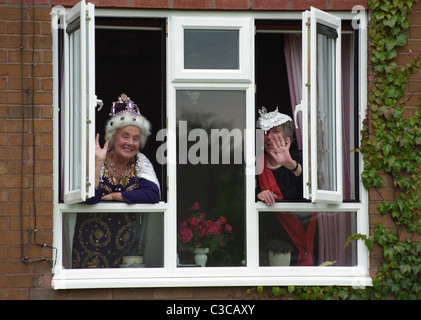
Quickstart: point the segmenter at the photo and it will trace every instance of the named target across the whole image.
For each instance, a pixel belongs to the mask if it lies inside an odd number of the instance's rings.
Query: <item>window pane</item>
[[[70,47],[69,53],[70,65],[70,99],[69,104],[70,110],[69,114],[70,120],[69,124],[70,132],[70,153],[69,157],[70,165],[69,186],[69,190],[81,189],[80,165],[81,153],[80,145],[81,139],[81,92],[80,74],[81,66],[80,54],[73,54],[80,52],[80,29],[76,29],[69,37]]]
[[[317,81],[318,85],[317,92],[318,101],[317,120],[317,154],[318,168],[317,173],[318,189],[333,191],[337,191],[336,178],[337,169],[336,152],[337,145],[336,140],[336,129],[335,125],[336,121],[336,99],[335,90],[336,86],[335,67],[335,39],[326,36],[318,32],[317,73]]]
[[[239,69],[239,30],[204,30],[186,29],[184,32],[184,69]]]
[[[222,217],[226,218],[228,226],[223,225],[227,242],[225,247],[218,247],[209,257],[207,266],[239,266],[245,258],[244,232],[245,214],[244,200],[245,180],[245,168],[243,164],[243,138],[245,114],[245,91],[195,91],[181,90],[176,93],[178,134],[177,197],[178,228],[182,222],[191,218],[196,213],[189,209],[197,203],[196,207],[201,207],[197,211],[205,214],[205,221],[210,219],[216,222]],[[178,251],[181,265],[194,265],[193,253],[189,251],[183,251],[179,244]],[[193,245],[194,240],[197,244],[204,239],[191,239],[191,234],[184,229],[186,246]],[[216,229],[209,230],[207,236],[212,237],[221,232]]]
[[[292,213],[288,212],[277,213],[271,212],[261,212],[259,218],[259,232],[260,266],[273,266],[276,261],[284,261],[283,265],[296,266],[312,265],[316,266],[327,263],[333,266],[352,266],[357,264],[356,260],[357,254],[355,241],[345,248],[345,244],[348,237],[356,232],[356,213],[344,212],[296,212]],[[271,248],[282,252],[287,248],[291,249],[291,253],[289,257],[277,257],[269,253]]]
[[[63,213],[63,267],[68,268],[130,268],[163,267],[163,215],[158,213]]]

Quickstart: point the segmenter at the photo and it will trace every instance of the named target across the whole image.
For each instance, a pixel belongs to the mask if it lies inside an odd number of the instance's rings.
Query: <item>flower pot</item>
[[[123,264],[131,265],[134,264],[142,264],[143,262],[143,256],[123,256],[122,259]]]
[[[268,254],[269,256],[269,265],[272,266],[288,266],[290,265],[291,257],[291,252],[287,253],[276,253],[276,254],[271,251],[270,250]]]
[[[194,259],[196,265],[203,267],[205,267],[208,258],[207,253],[209,253],[209,248],[195,248],[193,252],[195,254]]]

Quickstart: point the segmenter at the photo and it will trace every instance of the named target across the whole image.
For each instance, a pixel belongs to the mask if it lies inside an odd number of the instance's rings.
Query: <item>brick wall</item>
[[[21,263],[21,236],[23,240],[23,256],[32,259],[51,258],[51,250],[34,244],[33,232],[29,233],[28,230],[38,229],[36,240],[40,243],[52,244],[52,220],[53,146],[52,95],[52,72],[50,12],[51,6],[38,5],[34,7],[25,4],[22,11],[22,32],[21,28],[21,13],[20,4],[0,2],[0,271],[0,299],[30,299],[30,289],[44,286],[43,275],[51,272],[49,263]],[[36,228],[34,224],[34,207],[36,211]],[[21,234],[21,214],[24,233]]]
[[[161,298],[243,298],[246,288],[192,288],[136,289],[72,290],[53,291],[50,286],[51,280],[51,265],[44,261],[29,263],[22,262],[21,244],[23,239],[23,257],[28,257],[30,261],[40,259],[51,259],[52,249],[34,244],[34,229],[38,229],[35,240],[40,244],[52,244],[53,213],[52,202],[53,132],[52,109],[52,61],[50,19],[51,8],[55,5],[73,6],[79,0],[34,0],[23,0],[22,12],[19,0],[0,0],[0,299],[108,299]],[[94,2],[97,7],[128,7],[153,9],[236,10],[305,10],[311,5],[324,10],[350,10],[356,4],[366,5],[367,1],[344,0],[98,0]],[[403,65],[412,58],[421,54],[421,4],[417,3],[411,16],[411,26],[408,32],[410,41],[407,46],[399,51],[398,63]],[[390,218],[378,215],[376,207],[383,199],[393,199],[395,190],[389,178],[385,175],[384,187],[370,191],[370,226],[381,221],[387,227],[395,227]],[[421,71],[412,76],[406,92],[409,99],[406,115],[412,115],[420,105]],[[374,274],[380,262],[381,253],[373,251],[371,259]],[[21,234],[21,215],[24,230]],[[21,16],[23,21],[21,35]]]

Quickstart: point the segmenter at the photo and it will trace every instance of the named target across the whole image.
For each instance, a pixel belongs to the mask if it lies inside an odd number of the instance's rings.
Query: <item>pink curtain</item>
[[[300,104],[302,97],[302,69],[301,65],[302,53],[301,34],[287,34],[284,39],[285,43],[284,47],[284,51],[288,76],[289,88],[292,111],[293,116],[295,111],[296,106]],[[297,115],[296,126],[296,131],[295,129],[297,144],[299,149],[302,150],[302,139],[301,135],[302,129],[302,115],[300,111]]]
[[[353,155],[349,152],[353,147],[354,143],[353,118],[353,73],[352,35],[342,35],[342,75],[343,97],[343,108],[342,112],[343,124],[343,162],[344,199],[354,199],[354,167]],[[340,266],[352,265],[352,247],[345,248],[344,245],[348,236],[355,232],[352,228],[355,215],[347,213],[319,212],[317,217],[319,232],[319,246],[318,250],[319,264],[328,261],[336,261],[335,265]],[[302,86],[301,65],[302,51],[301,34],[287,34],[284,36],[285,42],[285,46],[284,50],[288,76],[292,113],[294,114],[296,105],[300,104],[302,95]],[[300,149],[302,148],[302,136],[301,138],[302,126],[301,113],[298,113],[296,134],[297,142]]]

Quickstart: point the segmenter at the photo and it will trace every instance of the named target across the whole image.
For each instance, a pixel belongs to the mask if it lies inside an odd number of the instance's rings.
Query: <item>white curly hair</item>
[[[121,128],[128,126],[137,126],[141,132],[139,149],[143,149],[151,132],[151,125],[149,121],[143,116],[139,112],[137,107],[124,93],[119,97],[119,101],[113,103],[112,109],[110,115],[112,116],[107,122],[105,128],[105,139],[109,144],[110,151],[113,147],[113,141],[118,130]],[[125,109],[116,113],[115,106],[117,104],[122,105],[126,105]]]

